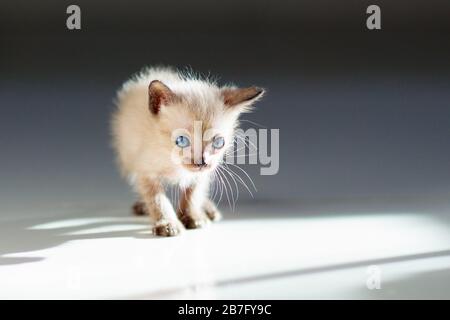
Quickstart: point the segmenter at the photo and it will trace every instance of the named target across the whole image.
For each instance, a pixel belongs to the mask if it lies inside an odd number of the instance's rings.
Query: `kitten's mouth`
[[[184,164],[185,168],[193,172],[202,172],[207,170],[211,168],[212,166],[209,164]]]

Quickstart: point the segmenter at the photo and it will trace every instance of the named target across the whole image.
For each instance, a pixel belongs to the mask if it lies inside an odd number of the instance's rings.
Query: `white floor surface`
[[[0,216],[0,299],[30,298],[49,299],[248,299],[371,299],[450,298],[450,201],[440,198],[413,199],[316,201],[292,203],[250,203],[238,205],[237,213],[225,212],[225,220],[202,230],[187,231],[181,237],[157,238],[151,235],[147,219],[130,216],[127,205],[73,205],[52,210],[42,210],[30,215],[4,214]]]

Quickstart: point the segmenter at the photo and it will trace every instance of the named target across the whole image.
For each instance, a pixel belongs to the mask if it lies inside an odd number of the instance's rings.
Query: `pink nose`
[[[195,166],[201,168],[207,166],[207,164],[204,157],[202,157],[201,161],[197,162],[199,163],[194,163]]]

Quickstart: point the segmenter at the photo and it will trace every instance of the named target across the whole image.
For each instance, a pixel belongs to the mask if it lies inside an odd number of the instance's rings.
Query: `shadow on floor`
[[[212,285],[207,283],[200,283],[187,287],[179,287],[162,290],[154,293],[132,297],[138,299],[166,299],[176,295],[184,291],[188,293],[193,294],[200,292],[213,286],[216,291],[219,288],[237,285],[245,285],[283,279],[298,279],[298,277],[309,276],[322,273],[363,267],[393,263],[413,261],[417,260],[450,256],[450,249],[439,251],[377,259],[365,260],[321,266],[317,267],[305,268],[236,278],[217,281]],[[378,290],[358,289],[354,296],[360,299],[446,299],[450,298],[450,269],[419,273],[408,277],[389,282],[382,280],[382,289]]]
[[[323,199],[269,200],[259,200],[245,201],[238,203],[234,212],[225,203],[220,207],[227,220],[244,219],[284,218],[297,217],[305,218],[312,217],[326,217],[342,215],[349,216],[355,215],[392,213],[399,214],[408,214],[412,213],[425,214],[433,213],[433,215],[442,219],[444,223],[450,223],[450,196],[426,196],[386,197],[335,198]]]
[[[156,237],[151,234],[151,228],[148,219],[130,216],[121,218],[113,217],[94,217],[61,218],[36,218],[2,222],[0,229],[0,265],[10,265],[34,262],[42,260],[44,258],[34,257],[8,257],[4,255],[26,252],[42,250],[58,246],[70,241],[88,239],[112,238],[129,237],[151,239],[155,240],[160,238]],[[57,222],[67,222],[60,226],[51,226]],[[93,233],[88,231],[93,229]]]
[[[69,216],[65,215],[49,218],[34,218],[4,221],[0,225],[0,265],[9,265],[39,261],[43,259],[38,257],[8,257],[4,255],[42,250],[61,245],[69,241],[88,239],[131,237],[157,240],[165,240],[150,234],[151,227],[147,217],[135,217],[115,210],[116,216],[105,215],[109,207],[102,210],[93,210],[95,214],[81,214],[73,213]],[[342,199],[299,201],[254,201],[250,203],[242,203],[234,213],[223,208],[225,219],[233,221],[237,220],[276,218],[293,218],[325,217],[344,215],[364,215],[370,213],[388,213],[398,214],[415,212],[424,214],[431,213],[440,218],[444,224],[450,224],[449,204],[447,199],[422,198],[417,197],[401,199]],[[67,221],[58,225],[54,223]],[[94,229],[94,232],[85,232]]]

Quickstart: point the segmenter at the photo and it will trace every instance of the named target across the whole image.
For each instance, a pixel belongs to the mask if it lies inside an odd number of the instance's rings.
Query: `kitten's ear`
[[[177,97],[164,83],[158,80],[153,80],[150,84],[148,88],[149,100],[149,107],[150,111],[154,114],[158,114],[162,105],[166,105],[170,103],[176,101]]]
[[[264,94],[265,90],[261,88],[252,86],[254,87],[242,88],[222,88],[222,95],[225,106],[232,108],[239,107],[243,109],[248,108],[254,103],[261,98]]]

